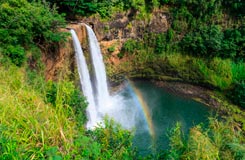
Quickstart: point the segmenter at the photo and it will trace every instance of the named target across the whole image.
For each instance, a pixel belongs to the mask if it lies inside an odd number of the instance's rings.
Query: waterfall
[[[97,39],[95,34],[92,29],[92,28],[87,25],[85,25],[87,31],[89,43],[89,48],[91,57],[91,61],[93,66],[94,76],[94,83],[96,98],[96,104],[98,105],[98,109],[100,112],[104,112],[102,110],[109,105],[110,101],[110,98],[107,83],[106,75],[105,66],[103,62],[103,58],[102,56],[100,47]]]
[[[87,111],[87,115],[88,119],[87,126],[88,129],[94,127],[96,124],[98,120],[94,96],[90,77],[89,72],[86,61],[84,56],[83,51],[81,47],[80,42],[74,30],[72,30],[70,31],[72,35],[73,43],[75,51],[75,55],[77,64],[80,81],[82,88],[83,93],[86,98],[87,98],[88,104]]]
[[[87,32],[89,44],[90,57],[92,66],[92,72],[90,75],[88,68],[80,43],[76,34],[74,30],[71,30],[72,37],[75,50],[78,69],[81,84],[83,93],[87,100],[89,104],[87,108],[87,117],[88,115],[87,129],[92,129],[98,125],[96,124],[100,122],[106,114],[107,115],[112,118],[117,122],[120,123],[123,127],[128,129],[134,127],[136,122],[135,117],[137,117],[138,112],[137,108],[130,106],[134,105],[131,99],[127,100],[121,95],[125,93],[119,93],[113,96],[110,96],[107,84],[106,74],[105,70],[105,66],[103,62],[103,58],[101,52],[98,41],[93,30],[89,26],[85,25]]]

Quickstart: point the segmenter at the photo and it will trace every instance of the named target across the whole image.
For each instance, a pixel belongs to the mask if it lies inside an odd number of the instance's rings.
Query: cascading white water
[[[110,96],[107,84],[105,66],[103,62],[103,58],[101,52],[97,39],[93,31],[89,26],[85,25],[87,30],[89,43],[90,53],[90,57],[92,64],[94,73],[91,78],[89,73],[88,68],[80,43],[74,30],[70,30],[72,34],[74,47],[75,49],[77,62],[79,75],[83,93],[87,99],[89,103],[87,110],[88,121],[87,125],[87,129],[92,129],[97,126],[98,123],[100,123],[104,116],[107,115],[112,118],[119,123],[125,128],[129,129],[134,127],[136,122],[136,118],[139,112],[138,107],[131,107],[135,104],[132,98],[126,99],[122,96],[125,93],[119,93],[113,96]]]
[[[95,92],[96,96],[96,100],[98,107],[98,109],[101,113],[102,111],[101,110],[109,105],[110,101],[110,99],[107,82],[106,75],[105,66],[103,62],[103,59],[98,41],[95,34],[92,29],[92,28],[85,24],[88,36],[91,59],[93,66],[93,70],[95,74],[94,76]]]
[[[73,42],[77,64],[80,81],[82,88],[83,93],[85,97],[86,97],[88,102],[87,113],[88,118],[87,127],[89,129],[93,128],[96,124],[98,120],[94,96],[90,77],[89,72],[86,61],[84,56],[83,51],[81,47],[80,42],[74,30],[70,30],[70,31],[72,35]]]
[[[135,118],[138,114],[138,108],[131,107],[132,103],[133,103],[132,99],[128,100],[124,99],[120,92],[113,96],[109,96],[109,91],[107,83],[107,79],[106,75],[105,66],[103,62],[103,58],[99,44],[99,43],[95,34],[91,27],[85,24],[88,36],[89,44],[89,48],[91,57],[91,61],[93,66],[95,85],[95,91],[96,95],[95,96],[97,101],[99,114],[102,116],[107,115],[112,118],[117,122],[121,124],[123,127],[128,129],[134,127],[136,122]]]

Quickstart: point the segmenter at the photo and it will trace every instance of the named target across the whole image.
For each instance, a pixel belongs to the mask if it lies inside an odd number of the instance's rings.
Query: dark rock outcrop
[[[139,38],[143,36],[143,34],[148,32],[151,33],[159,33],[167,31],[169,27],[169,16],[167,12],[158,10],[159,11],[154,11],[150,16],[150,17],[146,19],[142,19],[132,18],[131,11],[129,11],[125,13],[118,13],[114,15],[111,19],[111,20],[104,22],[95,16],[81,19],[81,21],[90,25],[91,25],[96,33],[97,37],[99,41],[108,41],[116,39]]]

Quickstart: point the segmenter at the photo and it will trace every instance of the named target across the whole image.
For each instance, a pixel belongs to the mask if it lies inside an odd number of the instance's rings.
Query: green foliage
[[[232,62],[229,60],[223,60],[219,58],[214,58],[208,65],[208,69],[209,69],[208,73],[208,77],[205,78],[212,84],[212,85],[220,88],[223,89],[223,90],[228,88],[232,83],[234,79],[233,80],[232,66]]]
[[[3,52],[5,56],[9,57],[13,64],[18,65],[16,66],[21,66],[25,61],[26,60],[26,56],[24,48],[19,45],[15,46],[11,45],[7,45]]]
[[[228,146],[232,151],[234,154],[236,159],[245,159],[245,145],[244,144],[232,143],[230,144],[228,144]]]
[[[186,6],[184,6],[178,9],[179,10],[174,10],[173,12],[174,20],[172,24],[172,28],[175,30],[179,33],[186,32],[190,26],[190,24],[194,22],[193,16],[190,12]]]
[[[180,157],[184,152],[184,148],[185,150],[186,145],[184,141],[185,141],[183,136],[184,136],[181,130],[181,124],[177,122],[175,127],[172,128],[168,134],[170,141],[170,145],[169,143],[170,149],[166,157],[168,159],[178,159],[182,158]]]
[[[165,51],[166,42],[166,38],[165,34],[160,34],[156,36],[155,51],[156,54],[160,54],[164,51]]]
[[[25,78],[24,71],[15,67],[10,65],[7,67],[0,67],[0,94],[2,98],[0,102],[0,109],[1,125],[7,129],[1,130],[1,134],[10,142],[3,144],[8,148],[16,146],[16,151],[21,158],[26,159],[30,159],[31,157],[35,157],[38,159],[46,157],[44,152],[51,147],[58,146],[62,146],[67,149],[69,149],[68,144],[64,141],[73,137],[69,134],[74,134],[75,132],[73,128],[75,124],[72,120],[67,117],[67,113],[70,109],[65,108],[61,111],[53,108],[47,105],[45,105],[40,92],[36,92],[33,88],[26,83]],[[9,155],[15,153],[9,150],[8,150]]]
[[[163,0],[159,3],[163,5],[168,5],[173,20],[171,26],[175,33],[174,39],[177,43],[182,42],[177,45],[182,48],[185,53],[203,57],[212,57],[231,58],[234,60],[240,59],[244,59],[244,25],[242,21],[242,17],[244,17],[244,11],[241,11],[241,7],[245,7],[243,2],[236,0],[229,1],[215,0],[207,1],[203,0],[199,1],[195,0],[191,1],[185,0],[178,1],[174,0]],[[227,26],[226,21],[230,21],[223,18],[227,11],[232,15],[240,18],[236,19],[233,19],[233,24]],[[171,44],[171,42],[167,42],[167,44]]]
[[[47,94],[46,92],[46,98],[47,102],[53,104],[51,105],[56,106],[57,89],[57,84],[52,82],[53,81],[49,81],[47,84],[46,90]]]
[[[235,83],[232,90],[230,92],[229,96],[233,102],[239,105],[244,108],[245,108],[245,81],[243,80],[239,82],[237,82]]]
[[[227,57],[235,59],[240,59],[244,60],[244,58],[245,52],[244,54],[245,46],[245,37],[244,32],[245,34],[245,30],[244,28],[241,28],[237,29],[229,29],[225,30],[224,34],[224,38],[222,48],[222,54],[221,52],[222,57]]]
[[[62,82],[62,81],[57,83],[50,81],[49,80],[46,86],[46,100],[47,102],[52,104],[55,107],[64,106],[68,106],[72,108],[73,110],[73,112],[76,116],[76,118],[79,123],[79,125],[82,124],[84,124],[86,120],[87,120],[85,115],[87,103],[85,102],[85,98],[81,95],[80,91],[76,89],[74,85],[70,82],[65,82],[67,81]]]
[[[3,131],[5,127],[4,128],[1,124],[0,129],[0,159],[4,159],[2,160],[9,159],[20,159],[20,156],[18,152],[17,153],[18,145],[17,147],[17,142],[9,138],[5,137],[3,133],[1,132]]]
[[[45,150],[45,157],[46,159],[55,160],[62,160],[62,157],[59,152],[57,147],[51,147]]]
[[[121,59],[124,57],[124,53],[122,52],[121,52],[117,54],[117,56],[120,60]]]
[[[0,26],[1,30],[0,34],[7,35],[12,38],[5,40],[5,43],[18,44],[25,45],[44,39],[47,41],[56,41],[51,37],[57,33],[57,36],[61,36],[57,31],[58,27],[64,26],[64,21],[61,16],[56,12],[55,8],[49,8],[48,3],[34,2],[29,3],[25,0],[18,1],[14,0],[8,0],[1,4],[0,8],[1,12],[0,21],[2,22]]]
[[[196,127],[191,129],[188,141],[188,153],[185,153],[189,160],[190,159],[219,159],[219,149],[213,144],[212,140],[208,137],[208,133],[207,132],[203,132],[199,126]]]
[[[21,66],[25,61],[26,57],[25,52],[28,47],[34,44],[40,45],[46,42],[50,43],[59,41],[63,39],[64,35],[58,32],[58,28],[64,26],[65,23],[63,17],[56,12],[55,8],[50,8],[48,4],[44,2],[37,1],[29,2],[25,0],[9,0],[3,1],[0,5],[0,45],[3,49],[3,54],[11,59],[12,62],[18,66]]]
[[[115,50],[115,46],[112,46],[108,48],[109,53],[110,52],[114,52]]]
[[[208,26],[210,27],[204,26],[206,27],[201,27],[197,30],[193,32],[187,34],[183,39],[181,43],[181,45],[183,49],[186,53],[189,53],[195,56],[208,57],[210,57],[219,56],[222,46],[223,33],[221,32],[221,28],[218,26]]]
[[[123,9],[124,6],[123,1],[119,0],[112,0],[114,1],[106,0],[65,0],[59,1],[61,0],[49,0],[50,3],[54,5],[54,4],[58,6],[61,13],[65,13],[69,16],[72,17],[75,15],[88,16],[97,13],[103,18],[105,18],[110,17],[114,10],[120,9],[119,10]]]
[[[117,124],[112,120],[110,120],[107,116],[104,121],[105,125],[104,127],[100,127],[95,129],[95,131],[89,133],[91,137],[94,137],[94,140],[100,144],[101,144],[102,149],[100,154],[102,154],[99,156],[104,157],[101,159],[131,159],[135,156],[135,152],[132,146],[132,136],[130,132],[126,130],[123,130],[119,124]]]
[[[132,39],[128,39],[123,45],[122,50],[121,51],[125,53],[128,53],[133,54],[138,48],[139,50],[140,45],[139,47],[139,42],[137,42],[137,41]]]
[[[88,15],[92,13],[93,13],[97,12],[95,10],[97,6],[96,5],[96,4],[89,1],[84,0],[80,0],[76,1],[75,0],[71,1],[50,1],[53,2],[57,3],[58,6],[63,7],[61,8],[63,11],[72,12],[73,14]]]
[[[229,1],[222,1],[223,5],[225,6],[228,11],[230,11],[230,15],[231,14],[235,16],[240,16],[238,17],[242,16],[241,17],[245,15],[245,13],[244,9],[245,5],[243,1],[237,0],[231,0]]]
[[[103,149],[100,144],[92,139],[93,138],[89,136],[85,136],[84,134],[78,134],[74,140],[74,148],[71,152],[70,154],[65,156],[66,159],[74,159],[74,157],[78,159],[99,159],[101,156],[100,152],[101,152],[102,148]]]
[[[240,128],[234,120],[230,119],[217,120],[216,118],[210,118],[208,127],[204,127],[199,125],[191,129],[187,140],[184,140],[181,135],[182,133],[178,124],[172,131],[170,137],[170,145],[171,147],[166,155],[166,159],[241,159],[245,156],[244,147],[243,142],[244,144],[244,135],[238,130],[236,130]]]
[[[94,131],[89,130],[84,134],[80,134],[76,135],[76,137],[74,141],[74,147],[72,151],[69,155],[65,155],[67,159],[72,159],[75,157],[79,159],[133,159],[135,155],[135,154],[132,148],[132,136],[130,132],[122,129],[120,126],[111,120],[105,119],[105,126],[101,126],[97,127]]]
[[[241,62],[234,62],[233,61],[232,66],[233,82],[240,81],[245,79],[245,62],[244,64],[241,60]]]

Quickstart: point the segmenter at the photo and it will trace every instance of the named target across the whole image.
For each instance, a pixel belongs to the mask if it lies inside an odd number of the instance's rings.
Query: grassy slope
[[[46,150],[53,146],[54,147],[56,146],[63,150],[62,152],[65,153],[72,146],[69,146],[69,142],[71,142],[75,133],[76,135],[75,125],[75,121],[69,118],[67,114],[68,113],[67,108],[55,108],[49,105],[44,103],[44,96],[30,86],[26,83],[25,72],[23,68],[19,69],[13,66],[8,66],[8,68],[4,67],[0,67],[0,95],[1,99],[0,104],[0,117],[1,137],[5,137],[13,141],[13,144],[9,144],[8,148],[15,150],[15,148],[22,158],[22,154],[30,158],[34,158],[43,157]],[[16,149],[14,145],[18,146]],[[7,150],[4,151],[8,152]]]

